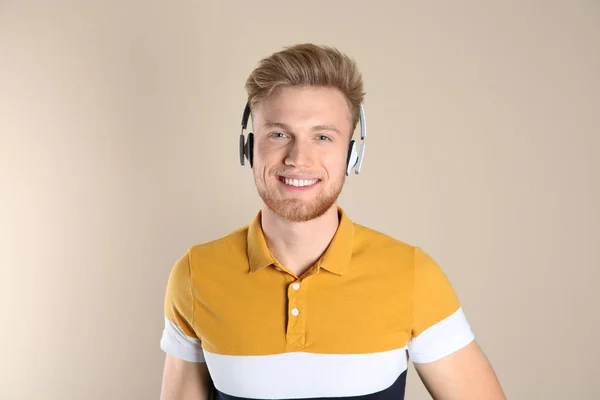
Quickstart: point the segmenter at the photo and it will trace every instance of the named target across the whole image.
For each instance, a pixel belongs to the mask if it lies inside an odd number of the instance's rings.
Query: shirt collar
[[[268,248],[261,224],[261,212],[260,210],[248,228],[247,239],[247,253],[248,255],[250,272],[252,273],[272,264],[276,261]]]
[[[330,244],[325,252],[318,262],[318,268],[323,268],[337,275],[344,275],[347,271],[350,261],[353,249],[354,239],[354,224],[348,217],[343,209],[337,206],[339,221],[338,227]],[[265,267],[274,264],[276,261],[268,248],[261,224],[261,211],[259,211],[255,218],[248,227],[247,240],[247,251],[249,262],[249,269],[251,273],[256,272]]]

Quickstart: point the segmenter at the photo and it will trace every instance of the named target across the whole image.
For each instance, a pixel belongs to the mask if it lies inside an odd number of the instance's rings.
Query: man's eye
[[[280,137],[285,137],[285,134],[284,134],[280,132],[276,132],[272,134],[273,137],[277,137],[282,138]]]
[[[324,135],[319,135],[318,138],[320,140],[326,141],[329,140],[329,137]]]

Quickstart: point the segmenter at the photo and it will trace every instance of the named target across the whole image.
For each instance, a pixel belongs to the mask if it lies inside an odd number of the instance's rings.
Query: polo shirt
[[[408,360],[418,363],[433,362],[469,344],[474,336],[451,284],[437,263],[423,250],[351,221],[342,208],[338,206],[339,225],[333,238],[323,256],[301,276],[297,276],[276,260],[269,250],[262,230],[260,210],[250,224],[216,240],[192,246],[173,266],[168,281],[165,299],[165,323],[160,347],[172,356],[191,362],[206,362],[218,399],[316,399],[333,398],[404,399]]]

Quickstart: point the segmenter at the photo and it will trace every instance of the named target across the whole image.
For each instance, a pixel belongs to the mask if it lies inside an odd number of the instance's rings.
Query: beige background
[[[259,59],[290,44],[309,42],[334,45],[357,59],[365,77],[369,137],[363,173],[348,180],[340,202],[354,220],[424,248],[442,265],[455,286],[475,332],[511,399],[598,399],[600,304],[597,293],[600,262],[600,123],[600,1],[564,1],[426,2],[266,1],[240,2],[77,1],[31,2],[0,0],[0,267],[0,399],[158,399],[164,354],[159,350],[164,290],[172,263],[192,244],[214,239],[248,223],[260,207],[249,169],[237,166],[239,124],[245,99],[244,80]],[[411,367],[407,399],[429,398]]]

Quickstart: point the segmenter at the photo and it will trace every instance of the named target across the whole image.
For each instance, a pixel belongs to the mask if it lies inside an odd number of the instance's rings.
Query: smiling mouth
[[[298,179],[288,178],[281,176],[280,175],[279,180],[287,185],[295,187],[306,187],[311,186],[319,182],[319,179]]]

